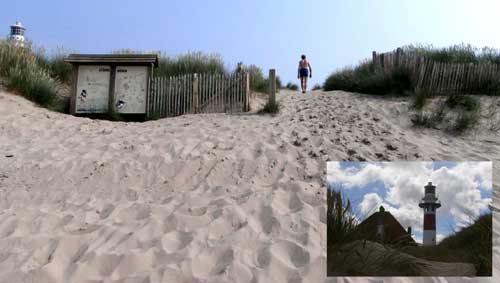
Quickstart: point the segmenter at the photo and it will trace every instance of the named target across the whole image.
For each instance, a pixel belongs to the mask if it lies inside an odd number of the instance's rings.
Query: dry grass
[[[427,101],[430,96],[427,92],[420,92],[415,96],[412,108],[416,109],[416,112],[412,115],[411,120],[414,126],[430,128],[441,129],[453,134],[462,134],[472,129],[478,124],[481,117],[480,113],[481,109],[480,101],[477,97],[464,95],[450,95],[445,98],[441,98],[437,104],[426,107]]]
[[[56,93],[60,86],[60,82],[50,76],[50,71],[40,64],[39,59],[31,50],[11,45],[5,42],[0,42],[0,75],[3,79],[6,86],[9,90],[13,91],[42,106],[56,110],[60,109],[61,105],[59,105]]]

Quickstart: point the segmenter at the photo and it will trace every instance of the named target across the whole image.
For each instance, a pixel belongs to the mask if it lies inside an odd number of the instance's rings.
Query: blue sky
[[[476,217],[487,212],[492,196],[492,162],[329,162],[327,166],[328,182],[336,188],[341,188],[344,196],[351,200],[357,218],[361,221],[378,210],[381,205],[391,212],[404,227],[412,226],[415,240],[420,243],[422,238],[423,212],[418,204],[424,193],[424,186],[429,182],[435,183],[437,196],[443,206],[437,210],[437,237],[438,241],[453,232],[470,223]]]
[[[127,48],[142,50],[161,50],[171,55],[193,51],[216,52],[222,55],[230,68],[240,61],[256,64],[265,70],[274,67],[285,82],[296,81],[296,68],[300,53],[308,54],[313,68],[313,83],[322,83],[329,73],[344,66],[356,64],[362,59],[370,57],[372,51],[388,51],[402,45],[414,43],[428,43],[439,47],[464,42],[479,46],[500,47],[500,40],[497,29],[500,23],[497,13],[500,9],[500,1],[486,0],[475,2],[460,0],[423,1],[373,0],[324,0],[320,1],[272,0],[237,1],[233,0],[196,1],[192,0],[175,1],[87,0],[74,1],[58,0],[25,0],[21,1],[3,1],[0,11],[0,27],[7,36],[10,24],[18,20],[22,21],[28,29],[27,35],[37,44],[50,49],[60,46],[83,53],[103,53],[118,49]]]

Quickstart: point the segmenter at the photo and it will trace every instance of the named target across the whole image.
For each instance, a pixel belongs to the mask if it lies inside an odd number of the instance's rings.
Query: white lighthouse
[[[26,29],[22,24],[21,22],[17,21],[15,24],[10,26],[10,34],[8,38],[8,41],[17,46],[26,47],[28,47],[29,43],[27,41],[25,37],[25,33]]]
[[[424,209],[423,240],[423,246],[436,245],[436,212],[437,208],[441,207],[441,203],[436,196],[436,187],[430,181],[425,187],[425,194],[418,206]]]

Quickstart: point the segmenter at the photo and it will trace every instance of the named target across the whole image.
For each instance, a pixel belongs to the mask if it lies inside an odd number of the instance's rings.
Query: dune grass
[[[431,45],[415,44],[402,47],[404,52],[414,52],[434,61],[445,63],[468,63],[491,62],[500,64],[500,50],[488,47],[479,48],[468,44],[462,43],[442,48],[438,48]]]
[[[291,90],[296,91],[300,88],[299,87],[298,85],[291,82],[288,82],[285,87],[285,88]]]
[[[474,264],[477,272],[477,276],[491,276],[492,272],[492,213],[482,215],[478,218],[470,225],[444,239],[437,246],[405,247],[402,251],[420,258],[434,261],[451,262],[465,262]]]
[[[339,189],[335,188],[328,184],[327,189],[327,212],[326,216],[327,224],[327,272],[328,276],[333,276],[337,274],[336,271],[343,270],[338,261],[337,254],[343,253],[342,246],[353,240],[353,236],[355,235],[358,222],[352,211],[351,201],[343,199],[342,193]]]
[[[404,68],[397,68],[386,74],[375,69],[371,60],[367,60],[354,67],[348,67],[333,73],[327,78],[324,84],[324,89],[328,91],[333,90],[340,90],[370,94],[405,94],[414,92],[415,82],[412,81],[409,75],[409,71]],[[500,50],[487,47],[479,48],[464,44],[460,44],[444,48],[436,48],[431,45],[409,45],[402,48],[404,53],[412,53],[436,62],[447,63],[473,63],[488,62],[500,64]],[[497,80],[480,82],[472,92],[473,94],[500,94],[500,82]]]
[[[62,106],[58,104],[57,91],[60,85],[60,81],[51,77],[50,72],[44,65],[40,63],[39,58],[31,50],[11,45],[5,42],[0,42],[0,75],[3,79],[7,88],[42,106],[56,110],[60,110]]]
[[[252,64],[253,65],[243,66],[243,70],[249,72],[250,78],[250,89],[253,91],[261,93],[265,93],[269,91],[269,83],[270,85],[269,77],[264,76],[264,74],[261,68],[257,66]],[[277,91],[283,87],[282,84],[281,78],[278,76],[276,76],[276,85]]]
[[[323,87],[319,84],[315,84],[312,89],[313,91],[316,90],[321,90],[322,88]]]
[[[72,75],[72,65],[64,60],[70,53],[75,53],[61,47],[47,54],[42,50],[38,50],[34,52],[37,57],[39,63],[44,69],[48,70],[50,76],[67,85],[71,85]]]
[[[358,222],[352,211],[352,206],[350,200],[344,200],[341,191],[329,186],[327,189],[327,236],[328,248],[334,248],[351,240],[355,232],[358,225]]]
[[[239,69],[250,73],[250,89],[255,92],[264,93],[268,91],[269,86],[269,82],[268,78],[264,76],[262,69],[256,65],[252,64],[248,65],[244,65],[241,63],[233,70],[228,69],[222,57],[218,54],[208,54],[201,52],[192,52],[175,56],[169,56],[160,51],[145,52],[129,49],[122,49],[111,52],[115,54],[138,54],[151,53],[159,55],[159,65],[157,69],[155,69],[155,76],[173,76],[196,73],[215,73],[228,75],[235,72]],[[276,80],[277,87],[278,89],[282,87],[281,80],[277,75]]]
[[[478,122],[480,118],[480,112],[481,108],[480,101],[477,97],[466,95],[451,95],[438,101],[437,105],[425,107],[427,99],[430,96],[425,92],[417,92],[414,99],[413,107],[416,111],[410,119],[414,126],[430,128],[441,129],[453,134],[461,134],[473,128]]]
[[[173,57],[171,57],[161,54],[159,58],[159,65],[155,72],[157,76],[174,76],[182,74],[201,73],[226,73],[224,62],[221,56],[217,54],[207,54],[200,52],[193,52],[191,53],[183,54]]]
[[[389,94],[401,94],[414,90],[414,85],[411,80],[410,72],[404,68],[397,68],[386,74],[375,69],[371,61],[366,61],[354,68],[349,67],[334,73],[329,76],[324,83],[323,88],[326,91],[337,90],[341,90],[353,92],[382,95]]]
[[[158,68],[155,69],[154,74],[156,76],[164,76],[168,77],[173,76],[196,73],[200,74],[205,73],[214,73],[227,74],[228,72],[225,66],[224,61],[221,55],[216,53],[190,52],[184,54],[180,54],[176,56],[170,56],[161,51],[145,51],[129,49],[120,49],[112,51],[113,54],[154,54],[158,55]]]
[[[281,105],[278,100],[273,103],[272,104],[270,100],[268,100],[262,109],[261,109],[256,113],[261,114],[271,114],[273,115],[279,113],[280,109],[281,109]]]

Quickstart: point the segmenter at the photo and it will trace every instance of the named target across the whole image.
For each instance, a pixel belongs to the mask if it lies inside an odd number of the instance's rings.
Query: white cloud
[[[360,213],[364,216],[368,216],[377,211],[378,208],[382,202],[382,200],[378,194],[376,193],[369,193],[365,195],[362,201],[360,202],[359,207]]]
[[[414,239],[416,243],[418,243],[422,244],[423,242],[423,240],[421,235],[413,235],[413,239]]]
[[[445,238],[445,235],[441,234],[438,233],[436,236],[436,242],[439,243]]]
[[[381,204],[396,217],[405,228],[410,226],[417,231],[422,231],[423,214],[418,205],[424,193],[424,187],[429,181],[436,185],[437,195],[442,205],[438,210],[438,214],[447,218],[452,217],[457,224],[453,229],[457,228],[468,223],[479,215],[482,210],[486,209],[491,202],[490,198],[481,197],[481,189],[491,193],[492,185],[492,162],[460,162],[451,168],[444,167],[434,170],[432,162],[391,162],[365,163],[359,168],[351,167],[346,169],[341,167],[339,162],[329,162],[327,166],[328,181],[342,184],[343,188],[351,190],[358,187],[362,188],[373,182],[384,182],[386,195],[383,200],[379,194],[370,192],[364,196],[359,206],[361,213],[374,212]],[[449,223],[441,223],[445,226]]]
[[[404,228],[411,227],[413,231],[422,231],[423,223],[423,213],[421,209],[416,205],[404,205],[399,208],[391,207],[386,208],[400,223]]]

